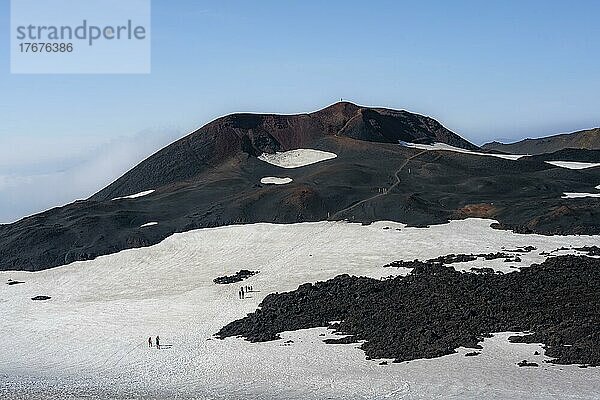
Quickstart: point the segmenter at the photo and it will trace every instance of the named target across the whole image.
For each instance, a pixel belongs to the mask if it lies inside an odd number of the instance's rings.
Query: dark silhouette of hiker
[[[160,339],[158,335],[157,334],[155,341],[157,349],[160,349]]]
[[[152,348],[150,347],[154,346],[152,344],[152,339],[150,336],[148,339],[148,347]]]

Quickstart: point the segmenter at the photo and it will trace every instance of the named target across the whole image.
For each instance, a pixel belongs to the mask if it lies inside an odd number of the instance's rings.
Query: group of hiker
[[[242,287],[241,287],[238,293],[239,297],[239,299],[244,299],[247,293],[251,292],[253,291],[253,287],[251,285],[247,285]]]
[[[246,285],[241,287],[238,294],[240,299],[244,299],[245,297],[248,293],[253,291],[253,286],[251,285]],[[154,340],[154,344],[152,337],[148,337],[148,347],[150,348],[155,347],[158,349],[162,348],[161,347],[160,342],[160,336],[159,338],[158,334]]]
[[[157,335],[155,339],[155,344],[157,349],[160,349],[160,339],[158,335]],[[149,337],[148,340],[148,347],[151,348],[153,347],[153,344],[152,337]]]

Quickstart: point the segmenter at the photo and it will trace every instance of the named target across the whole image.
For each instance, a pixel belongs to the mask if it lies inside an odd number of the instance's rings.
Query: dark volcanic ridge
[[[482,146],[483,149],[497,151],[514,154],[526,154],[537,155],[545,153],[550,153],[565,149],[577,149],[600,150],[600,128],[595,128],[584,130],[571,133],[554,135],[535,139],[525,139],[514,143],[506,144],[495,142],[487,143]]]
[[[390,220],[420,227],[473,217],[497,220],[493,227],[523,233],[558,234],[600,234],[600,198],[562,199],[564,192],[594,192],[600,181],[600,168],[573,170],[552,166],[539,157],[524,157],[516,161],[449,151],[431,151],[403,146],[399,142],[425,143],[440,142],[467,149],[478,148],[432,119],[405,111],[363,107],[343,102],[310,114],[288,115],[233,114],[216,120],[154,154],[89,199],[52,209],[8,225],[0,225],[0,270],[19,270],[36,271],[117,252],[126,249],[153,245],[175,233],[201,228],[262,222],[289,223],[335,220],[368,223],[379,220]],[[294,149],[313,149],[336,153],[336,158],[293,169],[286,169],[269,164],[257,158],[260,154]],[[293,181],[284,185],[262,185],[261,178],[287,176]],[[114,199],[150,190],[154,192],[141,197]],[[577,154],[570,152],[565,157],[576,158]],[[149,220],[158,223],[148,227]]]
[[[232,161],[243,155],[255,157],[262,154],[314,146],[320,139],[327,138],[353,139],[363,142],[387,144],[397,144],[401,141],[428,144],[440,142],[464,149],[475,150],[479,148],[446,128],[432,118],[404,111],[364,107],[346,102],[340,102],[313,113],[292,115],[260,114],[234,114],[219,118],[161,150],[139,164],[120,178],[90,198],[92,200],[106,200],[193,179],[204,172],[216,168],[227,160]]]
[[[532,160],[551,161],[568,161],[573,162],[596,163],[600,162],[600,150],[578,149],[572,149],[564,149],[553,152],[540,154],[538,155],[528,156],[527,158]]]
[[[239,336],[254,342],[277,340],[281,332],[316,327],[329,327],[329,321],[342,321],[337,327],[337,332],[348,336],[328,343],[344,343],[366,341],[360,346],[368,358],[393,358],[397,362],[423,358],[432,358],[454,353],[457,347],[478,348],[483,338],[495,332],[530,332],[526,336],[511,337],[512,342],[544,343],[547,356],[555,358],[550,362],[562,364],[600,365],[600,313],[600,259],[582,256],[559,256],[509,274],[491,274],[463,273],[437,263],[417,262],[409,275],[381,280],[343,275],[324,282],[302,284],[296,291],[268,295],[255,312],[222,328],[216,335],[221,338]]]

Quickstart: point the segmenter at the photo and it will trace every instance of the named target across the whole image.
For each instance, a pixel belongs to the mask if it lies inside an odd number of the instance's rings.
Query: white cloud
[[[10,138],[0,140],[0,222],[11,222],[26,216],[57,206],[63,205],[78,199],[87,198],[117,178],[142,160],[180,136],[182,130],[171,128],[165,129],[147,129],[135,135],[108,140],[93,138],[58,138],[54,139]]]

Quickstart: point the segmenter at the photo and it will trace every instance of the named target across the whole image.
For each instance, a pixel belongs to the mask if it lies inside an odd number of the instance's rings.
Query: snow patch
[[[156,222],[152,221],[154,222],[149,222],[141,225],[140,228],[142,228],[151,226],[158,225],[158,222]]]
[[[145,191],[139,193],[126,196],[118,197],[112,199],[113,201],[117,200],[126,199],[133,199],[145,196],[150,194],[154,192],[155,190],[154,189]]]
[[[288,177],[280,178],[282,177],[263,177],[260,182],[263,184],[273,184],[278,185],[290,183],[292,182],[292,179]]]
[[[488,156],[506,159],[511,160],[517,160],[527,155],[500,154],[478,152],[456,147],[443,143],[437,142],[431,145],[423,144],[418,144],[406,142],[400,142],[400,144],[406,147],[416,148],[425,150],[436,151],[450,151],[469,154],[481,156]]]
[[[264,153],[257,158],[272,165],[284,168],[296,168],[335,158],[338,156],[334,153],[311,149],[298,149],[282,152],[277,152],[273,154]]]
[[[600,166],[600,163],[577,162],[567,161],[544,161],[547,163],[556,166],[564,168],[577,170]]]
[[[581,193],[571,192],[567,192],[563,194],[562,198],[576,198],[595,197],[600,198],[600,193]]]

